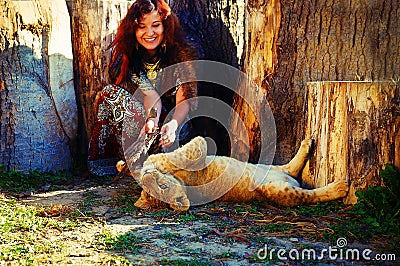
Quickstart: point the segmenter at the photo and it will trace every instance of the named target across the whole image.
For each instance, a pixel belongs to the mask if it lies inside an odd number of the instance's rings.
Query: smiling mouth
[[[152,38],[144,38],[144,41],[149,42],[153,42],[158,38],[154,37]]]

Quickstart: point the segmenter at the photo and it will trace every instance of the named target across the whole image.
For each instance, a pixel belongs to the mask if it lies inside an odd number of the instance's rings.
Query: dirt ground
[[[125,177],[115,183],[96,184],[90,180],[54,191],[45,192],[23,197],[20,201],[27,205],[43,206],[62,218],[64,211],[69,212],[79,210],[84,218],[82,225],[74,230],[63,231],[59,230],[49,230],[47,238],[54,241],[62,242],[69,257],[56,264],[63,265],[122,265],[121,258],[133,265],[286,265],[376,265],[378,261],[362,259],[362,251],[371,250],[373,254],[384,252],[385,246],[381,239],[361,243],[356,240],[338,239],[326,240],[321,236],[330,234],[328,224],[338,219],[336,214],[326,215],[325,218],[301,215],[286,208],[281,208],[264,203],[252,204],[212,203],[203,206],[191,207],[187,213],[177,213],[171,210],[148,210],[144,211],[134,208],[133,203],[140,193],[140,188],[131,177]],[[137,243],[134,250],[127,248],[118,250],[98,248],[99,238],[106,233],[134,238]],[[349,253],[338,252],[338,245],[344,249],[358,250],[360,257],[358,261]],[[383,265],[400,263],[398,259],[393,263],[383,262]]]

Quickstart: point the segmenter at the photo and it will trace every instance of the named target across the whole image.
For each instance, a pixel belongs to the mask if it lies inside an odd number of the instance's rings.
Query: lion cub
[[[349,190],[346,181],[336,181],[324,187],[310,190],[302,189],[294,177],[298,176],[307,159],[312,143],[309,139],[302,141],[301,146],[295,157],[287,164],[279,166],[246,163],[229,157],[219,156],[207,156],[207,145],[205,139],[201,137],[196,137],[185,145],[172,152],[151,155],[144,163],[140,174],[139,181],[143,189],[140,197],[134,205],[140,208],[165,207],[167,203],[175,210],[185,211],[192,205],[204,204],[215,200],[233,202],[246,202],[254,200],[262,201],[267,200],[285,206],[293,206],[305,203],[311,203],[334,200],[345,196]]]

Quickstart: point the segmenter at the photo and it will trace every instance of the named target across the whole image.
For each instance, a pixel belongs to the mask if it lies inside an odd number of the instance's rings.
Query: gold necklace
[[[157,76],[157,71],[156,69],[158,68],[160,61],[159,59],[158,61],[152,64],[151,63],[143,62],[143,65],[145,69],[147,72],[147,77],[152,80],[154,80]]]

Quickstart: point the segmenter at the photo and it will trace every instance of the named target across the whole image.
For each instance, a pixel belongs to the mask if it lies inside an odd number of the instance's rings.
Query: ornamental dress
[[[145,123],[145,117],[146,111],[143,104],[143,95],[142,91],[149,90],[156,90],[161,97],[162,105],[162,109],[159,122],[159,128],[172,117],[175,104],[176,91],[182,86],[179,76],[179,72],[175,69],[172,74],[174,86],[166,91],[160,88],[164,83],[161,81],[164,74],[162,69],[157,69],[155,72],[141,71],[139,75],[134,74],[130,74],[130,80],[138,86],[133,94],[129,92],[126,88],[112,84],[105,86],[101,92],[97,102],[97,115],[89,143],[88,158],[88,168],[91,173],[96,176],[117,175],[116,163],[120,160],[124,160],[124,143],[132,143],[138,138],[139,134]],[[194,136],[189,116],[187,116],[185,122],[178,127],[176,140],[169,149],[159,150],[154,150],[150,153],[162,152],[160,151],[168,152],[186,143]],[[185,95],[187,99],[196,96],[197,90],[195,84],[189,84],[189,87],[185,87]],[[192,110],[196,103],[192,102],[191,106]]]

